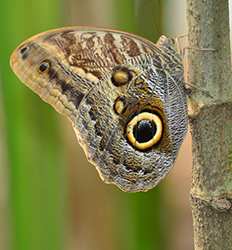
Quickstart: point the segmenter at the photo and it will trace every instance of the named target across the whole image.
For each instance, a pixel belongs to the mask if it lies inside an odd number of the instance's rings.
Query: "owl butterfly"
[[[67,117],[71,121],[78,140],[90,162],[95,165],[102,179],[107,183],[115,184],[124,191],[131,192],[147,191],[157,185],[168,172],[174,163],[177,153],[187,129],[186,100],[183,81],[183,68],[181,60],[171,39],[162,36],[156,44],[132,34],[104,29],[80,27],[73,27],[54,30],[39,34],[23,42],[13,53],[10,60],[11,67],[19,79],[59,112]]]

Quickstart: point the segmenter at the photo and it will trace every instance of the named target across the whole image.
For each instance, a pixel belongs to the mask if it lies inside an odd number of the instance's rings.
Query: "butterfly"
[[[10,61],[11,68],[22,82],[36,93],[45,101],[70,120],[74,129],[79,143],[84,150],[88,160],[95,166],[104,182],[114,184],[124,191],[129,192],[146,191],[156,186],[172,167],[187,129],[187,118],[186,97],[183,76],[183,67],[181,58],[176,49],[173,40],[162,35],[156,44],[135,35],[119,31],[98,28],[76,27],[68,27],[49,31],[37,35],[30,38],[17,47],[11,56]]]

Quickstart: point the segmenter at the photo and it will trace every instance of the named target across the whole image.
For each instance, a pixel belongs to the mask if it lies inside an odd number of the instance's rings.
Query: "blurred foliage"
[[[11,224],[10,241],[12,250],[51,250],[68,249],[64,247],[65,229],[65,221],[64,217],[66,200],[66,174],[64,168],[64,157],[57,115],[52,109],[18,81],[9,68],[9,58],[12,51],[21,41],[30,36],[39,32],[62,25],[60,21],[61,7],[61,2],[57,0],[44,0],[38,1],[20,0],[0,1],[1,23],[0,30],[1,34],[0,51],[0,71],[3,82],[1,88],[3,92],[4,110],[6,125],[10,188],[9,196]],[[114,198],[118,201],[118,210],[115,214],[114,230],[115,234],[111,237],[118,239],[119,245],[114,249],[127,250],[166,250],[165,232],[167,234],[167,224],[166,213],[163,203],[161,185],[147,193],[131,194],[126,194],[118,190]],[[138,34],[154,41],[158,38],[162,29],[161,24],[161,0],[111,0],[113,4],[114,15],[116,16],[116,28]],[[89,230],[99,230],[97,227]]]
[[[159,37],[161,33],[162,29],[162,0],[129,0],[125,1],[121,0],[118,1],[114,0],[114,8],[117,15],[116,17],[117,27],[120,29],[130,32],[135,33],[148,39],[152,41],[156,41]]]
[[[121,220],[119,220],[120,235],[123,240],[123,250],[164,250],[168,248],[165,239],[165,233],[167,233],[167,221],[165,216],[166,215],[164,203],[163,205],[161,184],[154,189],[146,193],[128,194],[121,194],[122,202],[121,206],[124,211],[120,211],[122,215]],[[118,29],[119,29],[134,33],[142,36],[153,41],[157,40],[161,34],[162,26],[161,26],[162,10],[161,1],[157,0],[129,0],[125,1],[121,0],[114,0],[114,8],[116,12],[116,21]]]
[[[58,25],[59,23],[59,0],[42,0],[38,1],[22,0],[14,0],[10,1],[0,1],[0,7],[1,13],[0,18],[1,22],[0,29],[1,36],[0,49],[0,69],[2,80],[3,100],[6,125],[7,146],[7,150],[9,166],[8,172],[9,176],[9,198],[11,230],[9,240],[11,250],[56,250],[63,249],[64,227],[64,211],[65,183],[64,164],[59,130],[56,116],[49,106],[44,103],[29,90],[18,81],[12,72],[9,67],[9,58],[12,51],[21,41],[34,34]]]

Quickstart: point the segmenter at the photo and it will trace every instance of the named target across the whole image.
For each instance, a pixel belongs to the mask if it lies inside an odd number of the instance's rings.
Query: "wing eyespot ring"
[[[44,73],[48,71],[50,69],[51,65],[50,61],[49,60],[45,60],[41,62],[38,69],[39,73]]]
[[[162,137],[163,131],[163,124],[161,118],[156,114],[145,111],[140,113],[132,118],[128,123],[126,129],[126,135],[129,142],[133,147],[139,150],[143,151],[149,149],[158,143],[159,143]]]
[[[114,68],[113,71],[112,75],[111,80],[114,85],[118,87],[127,84],[132,80],[133,76],[132,72],[126,67],[122,66],[118,66]]]

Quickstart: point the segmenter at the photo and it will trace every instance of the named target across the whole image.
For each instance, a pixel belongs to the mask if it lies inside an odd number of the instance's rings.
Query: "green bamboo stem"
[[[210,94],[211,98],[205,95],[200,91],[194,91],[189,99],[189,113],[192,137],[193,161],[192,177],[191,200],[193,220],[194,238],[194,250],[228,250],[232,249],[232,161],[231,157],[232,147],[232,95],[231,88],[232,84],[231,77],[231,57],[230,38],[229,1],[225,0],[187,0],[187,16],[189,33],[188,36],[190,50],[188,58],[189,65],[188,82],[200,90],[203,89]]]
[[[3,97],[7,139],[9,186],[10,226],[10,248],[13,250],[56,250],[63,249],[64,227],[64,221],[63,219],[65,199],[64,185],[64,170],[62,150],[55,112],[18,81],[15,76],[11,71],[9,65],[9,56],[13,49],[23,40],[29,36],[41,31],[56,27],[58,23],[59,4],[57,0],[52,0],[48,1],[44,0],[36,1],[24,0],[0,1],[1,16],[0,18],[1,22],[0,31],[1,35],[0,52],[0,65],[2,74],[3,86]]]

